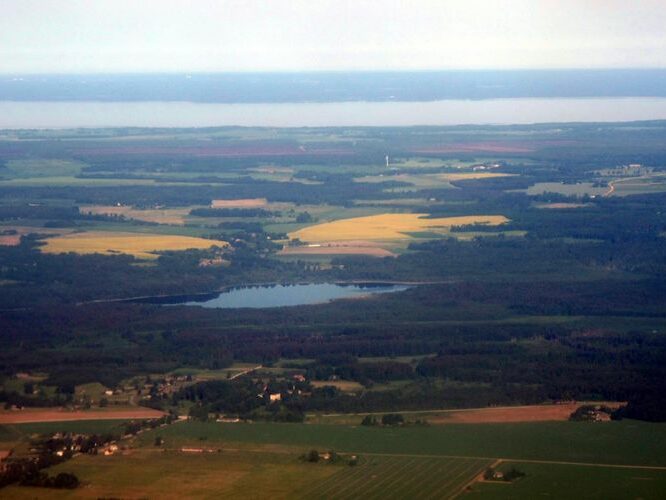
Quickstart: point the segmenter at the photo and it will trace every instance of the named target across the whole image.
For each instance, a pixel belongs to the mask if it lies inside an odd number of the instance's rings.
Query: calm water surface
[[[201,306],[207,308],[267,308],[325,303],[336,299],[362,297],[375,294],[396,292],[405,290],[411,287],[405,285],[379,284],[344,285],[340,284],[325,283],[318,284],[277,285],[238,287],[220,293],[192,296],[168,297],[156,297],[137,300],[138,302],[171,305],[182,305]]]
[[[228,104],[222,103],[167,102],[38,102],[0,101],[0,129],[103,127],[183,127],[250,126],[298,127],[305,126],[390,126],[486,124],[519,124],[557,122],[604,122],[666,119],[666,97],[627,97],[623,98],[525,98],[470,100],[447,100],[424,102],[361,102]]]

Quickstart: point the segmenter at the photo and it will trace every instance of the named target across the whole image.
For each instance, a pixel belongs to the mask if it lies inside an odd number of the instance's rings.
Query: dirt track
[[[0,424],[13,424],[66,421],[97,420],[124,420],[158,418],[165,414],[159,411],[146,408],[139,408],[112,410],[69,411],[64,409],[49,408],[47,409],[32,409],[20,410],[0,411]]]

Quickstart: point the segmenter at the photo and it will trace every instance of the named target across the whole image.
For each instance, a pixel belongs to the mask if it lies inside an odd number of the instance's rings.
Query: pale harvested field
[[[4,410],[0,411],[0,425],[5,424],[15,424],[45,422],[74,421],[89,420],[113,420],[117,419],[121,420],[142,419],[156,418],[161,417],[164,413],[160,411],[147,408],[138,408],[133,408],[98,410],[72,411],[61,408],[49,408],[43,409],[33,408],[21,410]]]
[[[464,180],[485,179],[489,178],[508,177],[517,175],[515,174],[511,174],[495,172],[462,172],[460,173],[449,173],[437,174],[437,177],[450,182]]]
[[[139,220],[161,224],[177,225],[181,225],[185,224],[185,217],[189,214],[190,208],[166,209],[150,209],[144,210],[126,206],[89,205],[80,207],[80,213],[86,214],[90,213],[94,215],[121,215],[129,219]]]
[[[211,208],[255,208],[267,206],[268,202],[266,198],[255,198],[253,199],[246,199],[224,200],[212,200],[211,204]]]
[[[304,242],[315,243],[363,239],[364,240],[385,240],[408,239],[410,232],[429,232],[447,234],[452,226],[480,224],[487,225],[500,225],[509,221],[506,217],[499,215],[481,215],[426,219],[427,214],[381,214],[370,216],[346,219],[310,226],[288,234],[290,239],[299,239]]]
[[[128,254],[141,259],[155,259],[159,256],[155,252],[172,250],[205,249],[215,246],[223,247],[228,245],[224,241],[182,236],[129,233],[122,233],[97,231],[69,234],[47,239],[46,244],[39,249],[43,252],[56,254],[72,252],[80,254],[93,254],[97,253],[109,255],[118,254]]]
[[[330,242],[324,243],[319,246],[307,246],[285,247],[278,253],[281,255],[365,255],[377,257],[395,257],[396,254],[387,249],[378,246],[376,242],[366,241],[348,241],[344,242]]]
[[[508,423],[554,421],[566,421],[573,412],[584,403],[578,402],[565,404],[549,405],[538,405],[514,407],[503,407],[450,411],[431,417],[427,417],[428,422],[434,424],[454,424],[467,423],[471,424],[484,423]],[[621,403],[614,402],[594,403],[603,404],[616,409]]]
[[[558,203],[553,203],[537,204],[535,208],[544,209],[573,209],[585,207],[591,205],[588,203],[573,203],[562,202]]]

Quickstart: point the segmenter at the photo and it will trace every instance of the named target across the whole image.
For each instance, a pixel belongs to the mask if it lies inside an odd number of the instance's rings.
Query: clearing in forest
[[[509,221],[506,217],[499,215],[479,215],[438,218],[426,218],[429,214],[384,214],[339,220],[310,226],[288,234],[290,238],[312,243],[332,241],[357,240],[386,240],[407,239],[411,237],[409,233],[426,233],[447,234],[453,226],[478,225],[500,225]]]
[[[72,252],[80,254],[103,254],[107,255],[120,254],[128,254],[140,259],[156,259],[158,256],[156,252],[185,250],[190,249],[207,249],[214,246],[224,247],[229,244],[223,241],[184,236],[111,232],[99,231],[67,234],[45,240],[45,245],[40,248],[42,252],[59,254]]]

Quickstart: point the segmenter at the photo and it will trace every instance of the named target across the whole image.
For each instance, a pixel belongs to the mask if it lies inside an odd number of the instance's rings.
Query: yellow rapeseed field
[[[101,231],[93,231],[89,232],[68,234],[46,239],[46,244],[40,248],[43,253],[67,253],[72,252],[80,254],[91,254],[96,253],[109,255],[114,254],[129,254],[141,259],[155,259],[159,256],[153,252],[172,250],[205,249],[215,246],[223,247],[229,244],[223,241],[184,236],[131,233],[121,233]]]
[[[419,232],[431,232],[447,234],[452,226],[469,225],[473,224],[498,225],[508,222],[506,217],[499,215],[478,215],[427,219],[427,214],[420,214],[384,214],[339,220],[307,227],[289,234],[290,239],[298,239],[304,242],[313,243],[350,240],[388,240],[403,239],[411,237],[406,233]]]

